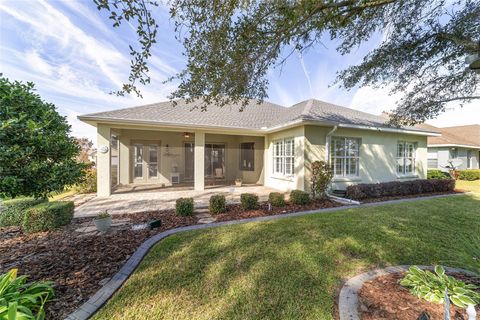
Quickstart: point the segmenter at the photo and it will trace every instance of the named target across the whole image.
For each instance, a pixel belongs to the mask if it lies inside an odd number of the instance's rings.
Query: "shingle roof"
[[[480,124],[473,124],[475,125],[455,126],[453,127],[435,128],[441,132],[441,136],[437,137],[428,137],[428,145],[465,145],[472,146],[480,148]]]
[[[239,113],[240,104],[221,107],[215,106],[209,106],[206,111],[202,111],[193,104],[188,104],[183,100],[177,100],[175,106],[169,101],[134,107],[83,115],[78,118],[81,120],[97,120],[120,121],[125,120],[132,121],[175,124],[189,126],[203,126],[224,127],[242,129],[262,130],[279,126],[298,120],[318,122],[332,125],[339,124],[344,124],[368,126],[387,128],[386,119],[383,117],[313,99],[310,99],[296,104],[290,107],[285,107],[268,102],[263,102],[259,104],[254,99]],[[419,131],[433,131],[422,128],[410,127],[404,129]]]

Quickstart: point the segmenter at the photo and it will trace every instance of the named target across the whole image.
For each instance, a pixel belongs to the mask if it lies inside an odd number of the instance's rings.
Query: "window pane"
[[[288,175],[292,174],[293,173],[292,166],[292,160],[294,160],[290,157],[286,157],[285,160],[285,174]]]
[[[343,176],[344,174],[344,169],[343,171],[344,165],[344,160],[346,159],[340,158],[336,158],[335,161],[335,175],[339,176]]]
[[[148,165],[149,173],[149,177],[157,177],[157,163],[151,163]]]
[[[241,143],[240,146],[241,150],[240,151],[240,169],[242,170],[253,171],[254,169],[254,143]]]
[[[143,176],[143,145],[135,145],[134,148],[134,177],[137,178],[142,178]]]
[[[335,146],[334,155],[337,156],[345,156],[346,152],[345,147],[345,139],[337,139],[335,142]]]
[[[348,147],[347,152],[347,156],[351,156],[351,157],[359,155],[358,154],[358,147],[359,149],[358,140],[356,139],[348,139],[347,142]]]
[[[404,155],[404,144],[403,142],[399,142],[397,145],[397,157],[403,157]]]
[[[137,178],[141,178],[143,176],[142,172],[143,166],[142,164],[136,164],[134,168],[134,177]]]
[[[155,145],[150,145],[149,148],[149,162],[153,162],[156,163],[158,158],[157,146]]]

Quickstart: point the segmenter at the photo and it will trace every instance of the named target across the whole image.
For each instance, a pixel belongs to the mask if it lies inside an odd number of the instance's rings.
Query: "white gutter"
[[[336,125],[335,125],[332,130],[327,133],[326,138],[325,148],[326,148],[326,161],[330,166],[330,149],[331,135],[337,130],[338,126]]]
[[[419,131],[406,129],[396,128],[392,128],[378,127],[361,125],[347,124],[338,124],[339,127],[346,128],[351,128],[355,129],[368,130],[382,132],[390,132],[397,133],[412,134],[416,135],[437,136],[441,136],[441,133],[426,131]]]
[[[428,144],[427,147],[461,147],[465,148],[480,149],[480,146],[467,145],[459,144]]]

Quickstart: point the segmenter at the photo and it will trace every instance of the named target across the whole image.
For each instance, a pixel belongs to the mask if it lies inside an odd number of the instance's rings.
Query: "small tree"
[[[316,161],[312,163],[312,171],[311,186],[312,198],[325,198],[327,189],[333,177],[333,174],[330,167],[327,162],[323,161]]]
[[[64,117],[58,114],[54,105],[44,101],[34,91],[34,85],[30,82],[26,84],[16,81],[12,82],[0,75],[0,196],[14,197],[19,196],[32,196],[38,198],[46,198],[50,192],[63,190],[65,186],[73,185],[81,180],[86,165],[76,161],[79,152],[79,148],[73,137],[69,135],[70,127]]]

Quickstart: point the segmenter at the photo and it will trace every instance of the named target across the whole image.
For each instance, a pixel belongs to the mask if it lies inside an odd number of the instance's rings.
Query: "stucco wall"
[[[471,149],[459,147],[455,147],[457,148],[457,159],[460,159],[463,163],[457,168],[462,170],[467,168],[467,153],[470,149],[472,157],[471,160],[472,161],[470,169],[479,169],[479,149]],[[438,162],[437,169],[441,169],[448,165],[448,161],[450,160],[450,147],[429,147],[427,151],[431,154],[436,153]]]

